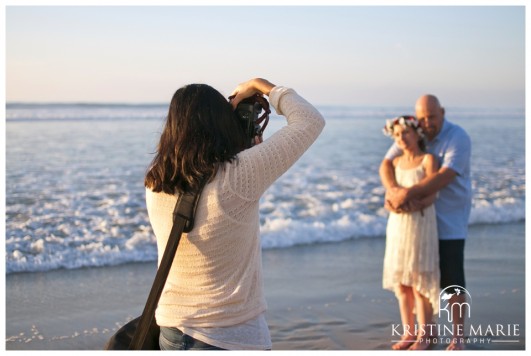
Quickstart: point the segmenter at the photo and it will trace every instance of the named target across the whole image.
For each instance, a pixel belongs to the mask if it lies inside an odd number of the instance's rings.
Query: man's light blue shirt
[[[439,239],[443,240],[458,239],[465,239],[468,234],[468,222],[470,214],[472,202],[472,191],[470,173],[471,141],[468,135],[461,127],[450,122],[444,119],[442,128],[438,135],[431,141],[426,143],[427,152],[432,154],[437,158],[440,168],[445,167],[449,168],[456,172],[457,174],[453,181],[444,188],[439,191],[435,204]],[[384,158],[391,160],[401,154],[401,150],[397,147],[395,142],[391,147]]]

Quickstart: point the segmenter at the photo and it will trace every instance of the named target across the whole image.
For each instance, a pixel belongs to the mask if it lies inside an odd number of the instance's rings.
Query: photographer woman
[[[253,79],[239,85],[233,92],[234,97],[230,103],[216,90],[204,84],[192,84],[179,89],[172,98],[166,123],[162,133],[155,157],[145,176],[147,210],[157,241],[160,262],[172,225],[172,214],[178,195],[183,192],[199,190],[202,181],[206,181],[197,209],[194,228],[190,233],[184,234],[178,249],[156,312],[156,322],[161,326],[160,349],[209,349],[256,350],[271,349],[271,339],[265,317],[266,303],[263,290],[261,252],[259,225],[259,199],[268,187],[294,164],[316,139],[324,127],[324,119],[316,109],[291,89],[275,86],[264,79]],[[286,117],[288,124],[262,143],[249,148],[244,131],[234,113],[238,102],[255,94],[267,95],[277,113]]]

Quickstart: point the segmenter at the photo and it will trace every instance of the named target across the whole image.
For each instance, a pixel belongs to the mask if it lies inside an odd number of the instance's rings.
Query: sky
[[[5,10],[6,24],[6,102],[83,102],[168,103],[175,90],[188,83],[208,83],[227,96],[237,84],[253,77],[263,77],[276,84],[292,87],[313,103],[319,105],[375,106],[413,105],[417,97],[426,93],[436,94],[445,106],[500,108],[524,108],[525,101],[525,6],[197,6],[7,6]]]

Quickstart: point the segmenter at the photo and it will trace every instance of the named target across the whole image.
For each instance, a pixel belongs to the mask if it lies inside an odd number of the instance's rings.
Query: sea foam
[[[123,105],[21,105],[7,106],[6,140],[6,273],[44,271],[62,268],[70,269],[157,260],[156,242],[146,213],[143,177],[151,159],[162,127],[165,108],[157,105],[137,106]],[[360,238],[384,238],[388,214],[383,207],[384,190],[378,176],[378,166],[391,141],[380,133],[385,119],[405,112],[405,108],[370,108],[322,107],[327,125],[322,135],[297,163],[266,191],[260,201],[260,223],[262,247],[266,249],[286,248],[300,245],[330,243]],[[500,224],[525,221],[525,124],[523,111],[462,110],[448,110],[448,115],[469,133],[473,143],[472,178],[474,195],[470,224]],[[283,119],[273,115],[266,137],[283,125]]]

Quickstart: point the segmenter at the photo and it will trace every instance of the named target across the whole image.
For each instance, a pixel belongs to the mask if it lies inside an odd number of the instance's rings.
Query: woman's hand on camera
[[[252,96],[258,94],[269,95],[270,91],[276,86],[265,79],[255,78],[238,85],[236,89],[232,92],[231,97],[232,97],[231,101],[232,107],[236,108],[239,102],[244,99]]]
[[[263,138],[260,134],[260,136],[255,136],[254,139],[254,145],[257,145],[263,143]]]

